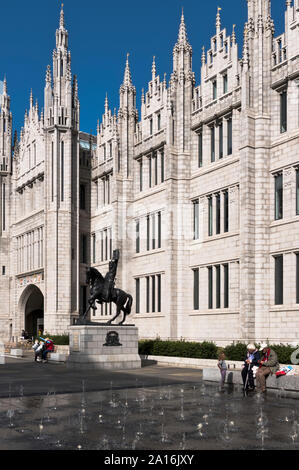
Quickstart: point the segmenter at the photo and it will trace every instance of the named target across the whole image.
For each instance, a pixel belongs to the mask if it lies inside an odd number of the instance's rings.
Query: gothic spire
[[[236,42],[236,41],[235,26],[237,25],[233,24],[232,39],[232,43],[235,44]]]
[[[63,30],[65,30],[65,21],[64,16],[64,12],[63,8],[64,6],[63,2],[61,6],[60,19],[60,28],[58,29]]]
[[[108,114],[109,105],[108,102],[108,96],[106,92],[105,103],[105,114]]]
[[[152,71],[152,78],[153,82],[156,76],[156,69],[155,56],[153,56]]]
[[[32,89],[31,87],[30,96],[30,109],[33,108],[33,94]]]
[[[185,24],[184,13],[182,9],[181,23],[180,23],[178,39],[178,43],[183,44],[188,44],[187,34],[186,31],[186,26]]]
[[[5,75],[3,83],[3,94],[6,95],[7,93],[7,80]]]
[[[126,65],[125,69],[124,80],[123,85],[127,86],[131,86],[132,84],[131,74],[130,70],[129,61],[129,53],[127,53]]]
[[[217,8],[216,23],[216,32],[219,33],[221,28],[221,19],[220,15],[221,7],[219,7]]]

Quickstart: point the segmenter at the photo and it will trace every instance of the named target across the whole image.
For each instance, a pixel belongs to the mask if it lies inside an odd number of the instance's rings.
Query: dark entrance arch
[[[23,304],[25,320],[25,331],[28,333],[29,337],[37,336],[39,331],[43,332],[44,320],[44,297],[42,293],[39,288],[34,285],[29,285],[25,291],[24,290]]]

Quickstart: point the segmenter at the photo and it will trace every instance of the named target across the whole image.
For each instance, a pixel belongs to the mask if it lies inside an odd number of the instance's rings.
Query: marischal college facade
[[[196,86],[192,63],[192,48],[188,41],[183,14],[173,52],[173,70],[169,81],[157,74],[154,59],[151,79],[141,98],[141,117],[136,108],[136,93],[127,59],[118,112],[111,112],[106,97],[104,114],[96,137],[80,132],[80,108],[76,75],[72,77],[68,37],[62,9],[53,58],[53,67],[47,66],[43,111],[40,112],[31,95],[19,141],[15,138],[12,146],[12,118],[6,80],[1,98],[0,131],[0,270],[0,331],[2,340],[16,340],[23,328],[34,335],[39,327],[52,334],[64,333],[84,309],[87,301],[86,268],[92,265],[105,275],[113,249],[119,248],[121,253],[116,284],[134,296],[133,310],[129,322],[137,324],[141,338],[165,338],[201,341],[213,340],[220,346],[234,341],[267,340],[278,343],[299,343],[299,0],[286,1],[285,32],[275,38],[270,0],[247,0],[248,20],[245,25],[243,50],[239,52],[234,27],[230,35],[222,28],[219,10],[210,49],[202,52],[200,84]],[[109,319],[114,306],[99,306],[90,317],[97,321]]]

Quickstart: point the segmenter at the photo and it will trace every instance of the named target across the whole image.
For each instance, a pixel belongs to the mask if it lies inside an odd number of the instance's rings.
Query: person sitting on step
[[[52,340],[47,337],[48,338],[44,338],[46,339],[40,337],[40,338],[43,342],[44,340],[45,348],[42,353],[42,358],[43,362],[47,362],[47,354],[54,351],[54,344]]]
[[[262,343],[260,347],[261,353],[262,353],[261,358],[259,362],[259,368],[256,374],[256,378],[257,388],[258,391],[264,393],[266,392],[266,378],[271,374],[275,374],[279,370],[279,366],[278,357],[275,351],[269,347],[266,343]]]

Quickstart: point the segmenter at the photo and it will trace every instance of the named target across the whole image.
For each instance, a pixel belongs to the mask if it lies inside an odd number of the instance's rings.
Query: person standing
[[[223,352],[219,354],[218,361],[218,369],[219,367],[221,377],[220,382],[221,389],[225,388],[224,387],[225,379],[226,377],[227,367],[225,359],[225,353]]]
[[[260,354],[258,350],[254,344],[248,344],[247,349],[247,353],[246,357],[244,361],[244,365],[241,372],[243,381],[244,389],[245,391],[245,387],[246,385],[246,389],[254,391],[255,386],[254,382],[253,367],[259,367],[260,355]],[[248,382],[247,379],[247,374],[248,376]],[[247,386],[246,384],[247,381]]]
[[[271,374],[275,374],[279,370],[279,366],[278,357],[275,351],[269,347],[266,343],[262,343],[260,347],[262,355],[261,354],[261,359],[259,362],[259,368],[256,374],[256,378],[257,388],[259,392],[266,393],[266,378]]]

